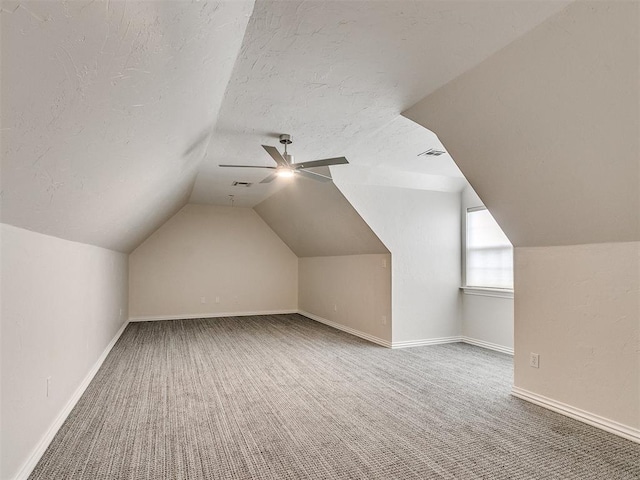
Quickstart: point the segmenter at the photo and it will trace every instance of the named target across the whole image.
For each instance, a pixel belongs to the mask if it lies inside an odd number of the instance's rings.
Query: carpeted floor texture
[[[508,356],[461,343],[395,350],[386,349],[297,315],[268,316],[134,323],[129,325],[30,477],[34,479],[456,479],[640,479],[640,445],[631,442],[510,396],[513,360]]]

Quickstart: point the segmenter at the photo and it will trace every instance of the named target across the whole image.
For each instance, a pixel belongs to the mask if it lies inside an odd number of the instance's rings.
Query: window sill
[[[460,287],[464,294],[473,295],[483,296],[512,299],[514,298],[514,294],[513,290],[509,289],[486,288],[480,287]]]

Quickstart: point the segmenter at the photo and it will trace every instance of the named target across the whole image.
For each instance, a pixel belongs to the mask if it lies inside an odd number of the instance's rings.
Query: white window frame
[[[471,286],[467,286],[467,247],[468,215],[470,213],[488,209],[484,206],[478,206],[476,207],[471,207],[466,209],[464,216],[464,228],[462,246],[462,273],[463,285],[461,288],[465,294],[503,298],[514,298],[514,289]]]

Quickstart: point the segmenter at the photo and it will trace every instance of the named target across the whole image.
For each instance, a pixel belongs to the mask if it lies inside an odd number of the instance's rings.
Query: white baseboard
[[[129,322],[127,320],[120,328],[74,392],[67,403],[42,437],[14,478],[14,480],[26,480],[32,472],[51,442],[66,419],[85,391],[113,347],[124,331]]]
[[[427,339],[404,341],[392,342],[391,348],[395,349],[412,347],[432,345],[452,343],[458,343],[461,341],[461,337],[457,336],[450,337],[442,337]]]
[[[582,422],[614,434],[640,444],[640,429],[630,427],[600,416],[543,396],[515,386],[512,389],[512,395],[523,400],[533,403]]]
[[[166,315],[156,315],[132,317],[128,318],[130,322],[160,321],[169,320],[195,319],[229,317],[266,315],[289,314],[298,313],[298,310],[294,309],[292,310],[257,311],[245,312],[226,312],[208,313],[188,314]]]
[[[462,342],[473,345],[488,349],[511,355],[514,355],[514,349],[500,345],[469,337],[463,336],[461,338]]]
[[[364,339],[382,346],[389,348],[392,346],[391,342],[355,329],[331,321],[311,313],[300,310],[296,312],[308,318],[332,327],[350,334]]]
[[[395,349],[429,345],[460,342],[462,338],[458,336],[427,339],[396,342],[391,342],[369,334],[326,319],[317,315],[301,310],[298,313],[308,318],[361,338],[385,347]]]

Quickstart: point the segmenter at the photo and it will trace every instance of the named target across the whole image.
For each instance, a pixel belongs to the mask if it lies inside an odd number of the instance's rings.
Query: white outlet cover
[[[530,359],[529,363],[531,367],[535,368],[539,368],[539,354],[535,353],[531,353],[530,355]]]

